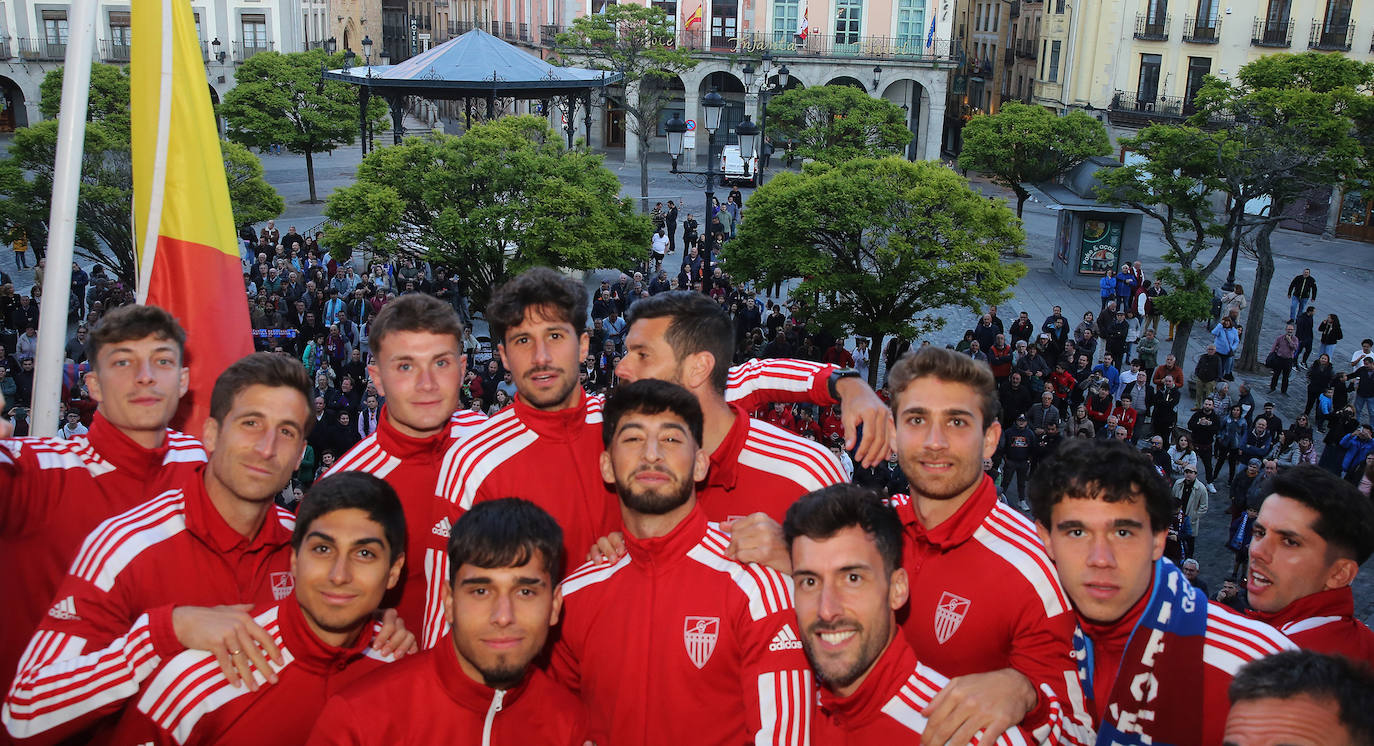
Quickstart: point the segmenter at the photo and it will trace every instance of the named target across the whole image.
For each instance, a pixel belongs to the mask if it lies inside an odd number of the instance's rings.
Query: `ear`
[[[87,386],[90,397],[99,405],[103,400],[103,394],[101,389],[99,376],[93,365],[91,370],[85,374],[85,382]]]
[[[554,591],[549,622],[550,627],[557,625],[560,616],[563,597],[561,583]]]
[[[709,454],[703,449],[699,448],[696,452],[694,459],[693,470],[693,482],[702,482],[706,477],[709,470],[710,461]]]
[[[178,397],[180,398],[185,396],[189,389],[189,367],[184,366],[180,369],[178,387]]]
[[[389,590],[393,589],[399,581],[406,559],[404,551],[398,553],[389,570],[386,588]]]
[[[1036,530],[1042,544],[1046,551],[1047,556],[1050,558],[1052,562],[1056,562],[1054,555],[1053,545],[1050,540],[1050,529],[1038,520],[1035,523]]]
[[[370,380],[376,389],[379,396],[384,397],[386,396],[383,383],[377,365],[370,363],[365,367]],[[364,389],[367,383],[364,382]]]
[[[452,628],[455,622],[456,616],[454,608],[454,597],[452,585],[447,579],[439,585],[441,585],[441,603],[446,623]]]
[[[687,389],[693,390],[709,383],[715,363],[714,355],[706,350],[686,356],[679,365],[679,378]]]
[[[599,460],[599,467],[604,482],[611,484],[615,484],[615,476],[613,466],[609,452],[604,450],[600,453]]]
[[[1154,533],[1153,538],[1152,559],[1158,561],[1163,555],[1167,542],[1168,532],[1166,528],[1165,530]]]
[[[290,571],[292,576],[295,577],[297,574],[297,552],[293,551],[290,555]]]
[[[1357,576],[1360,567],[1354,560],[1347,558],[1340,558],[1335,561],[1328,570],[1323,590],[1330,590],[1349,586]]]
[[[891,610],[896,611],[905,606],[909,598],[909,578],[905,568],[898,568],[891,573],[888,595],[888,603]]]
[[[589,332],[584,331],[579,338],[579,359],[585,359],[589,351],[590,337]],[[503,361],[504,359],[504,351],[503,353]]]
[[[501,360],[502,369],[509,370],[511,369],[508,360],[507,355],[503,341],[497,344],[497,350]],[[585,343],[584,348],[585,350]]]
[[[212,417],[208,417],[203,423],[202,438],[201,436],[202,443],[207,453],[212,454],[216,449],[216,444],[220,429],[220,423]]]
[[[999,421],[994,420],[986,429],[983,438],[983,451],[980,458],[990,458],[995,452],[999,443],[1002,432],[1002,427]]]

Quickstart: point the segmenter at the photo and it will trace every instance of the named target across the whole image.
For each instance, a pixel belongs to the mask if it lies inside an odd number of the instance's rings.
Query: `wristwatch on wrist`
[[[828,390],[831,398],[837,402],[841,401],[837,391],[837,385],[840,380],[848,378],[860,378],[861,374],[857,370],[850,368],[835,369],[830,375],[828,381]]]

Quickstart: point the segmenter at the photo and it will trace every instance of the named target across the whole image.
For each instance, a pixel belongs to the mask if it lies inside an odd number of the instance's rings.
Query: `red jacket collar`
[[[278,603],[278,620],[283,642],[291,654],[295,664],[313,673],[325,673],[332,669],[340,668],[365,654],[375,635],[375,625],[370,619],[365,621],[357,637],[351,644],[341,647],[330,646],[320,640],[309,626],[295,594]]]
[[[498,690],[473,680],[462,670],[450,631],[434,648],[422,654],[428,656],[436,677],[444,690],[455,703],[468,710],[480,714],[486,714]],[[531,677],[538,674],[532,663],[518,685],[504,691],[502,706],[507,707],[521,696],[528,687]]]
[[[666,535],[650,539],[640,539],[633,536],[626,530],[624,538],[632,561],[651,565],[671,563],[685,556],[687,552],[700,543],[707,530],[707,519],[698,502],[684,519]]]
[[[155,449],[144,448],[111,423],[97,410],[94,415],[86,437],[102,459],[113,464],[116,468],[129,474],[140,482],[149,482],[162,467],[169,448],[168,440],[165,433],[161,446]]]
[[[588,397],[580,386],[576,390],[577,398],[574,405],[563,410],[547,411],[534,408],[524,401],[523,397],[517,394],[514,400],[513,406],[521,423],[528,427],[542,437],[569,442],[585,432],[586,414]]]
[[[452,424],[450,420],[445,420],[442,428],[432,435],[422,438],[411,437],[401,432],[390,422],[387,405],[384,404],[379,413],[376,435],[383,449],[390,455],[407,460],[415,459],[436,461],[441,460],[450,443],[450,431]]]
[[[738,479],[738,459],[746,442],[751,425],[748,412],[736,404],[728,404],[734,416],[734,421],[725,438],[711,455],[709,470],[706,480],[708,486],[731,490],[736,486]]]
[[[1251,617],[1267,623],[1276,628],[1281,628],[1287,624],[1315,617],[1334,616],[1352,619],[1354,615],[1352,587],[1346,587],[1322,591],[1299,598],[1277,612],[1266,613],[1255,610],[1248,612]]]
[[[987,517],[998,500],[994,482],[984,474],[978,486],[963,505],[950,517],[934,528],[926,529],[917,519],[911,522],[912,533],[916,540],[932,545],[941,550],[946,550],[956,547],[969,540]],[[916,498],[912,497],[913,516],[916,515]]]
[[[825,713],[845,729],[861,728],[879,716],[886,703],[900,691],[915,670],[918,661],[900,629],[894,628],[895,635],[884,651],[875,662],[856,691],[847,697],[837,697],[827,686],[820,687],[820,706]]]
[[[291,533],[277,519],[275,506],[269,501],[266,505],[267,514],[255,537],[245,538],[229,525],[211,501],[204,483],[207,465],[203,465],[196,470],[194,478],[188,479],[183,489],[187,530],[222,554],[235,553],[244,554],[261,550],[275,550],[290,543]]]

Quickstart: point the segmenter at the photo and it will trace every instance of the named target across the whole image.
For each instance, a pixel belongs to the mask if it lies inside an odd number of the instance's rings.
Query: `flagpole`
[[[50,219],[40,310],[29,434],[41,436],[56,436],[62,382],[76,219],[94,41],[94,28],[97,12],[97,0],[74,0],[71,11],[61,93]]]

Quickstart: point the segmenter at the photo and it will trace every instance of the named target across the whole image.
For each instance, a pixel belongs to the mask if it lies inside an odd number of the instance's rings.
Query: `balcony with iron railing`
[[[542,46],[552,48],[555,43],[557,35],[564,30],[562,26],[555,24],[544,24],[539,26],[539,39]]]
[[[25,61],[59,61],[65,59],[66,43],[53,43],[46,40],[20,37],[16,39],[16,56]]]
[[[1172,15],[1163,16],[1144,14],[1137,14],[1135,28],[1134,37],[1141,40],[1162,41],[1168,39],[1168,30],[1171,23]]]
[[[515,40],[515,23],[508,21],[501,22],[501,38],[508,40]]]
[[[1164,96],[1117,90],[1109,107],[1109,119],[1112,124],[1130,126],[1142,126],[1158,122],[1177,122],[1192,116],[1198,111],[1190,97]],[[1209,116],[1207,123],[1207,127],[1219,127],[1233,122],[1232,118]]]
[[[760,53],[767,51],[776,56],[824,57],[866,59],[893,59],[917,61],[953,62],[951,42],[944,39],[934,39],[927,45],[925,36],[860,36],[853,34],[809,34],[804,41],[788,31],[760,32],[746,31],[728,39],[712,36],[707,30],[678,31],[679,48],[718,53]]]
[[[101,39],[99,42],[99,49],[100,59],[108,63],[128,63],[131,58],[131,49],[130,45],[118,40],[113,40]]]
[[[10,41],[9,37],[5,36],[6,37],[0,37],[0,60],[9,60],[12,56]]]
[[[273,51],[274,43],[270,42],[263,43],[236,41],[234,43],[234,59],[238,62],[242,62],[255,55],[264,52]]]
[[[529,23],[518,23],[517,36],[518,41],[529,43],[531,41],[530,28]]]
[[[1342,24],[1329,24],[1313,20],[1309,37],[1308,49],[1326,51],[1352,51],[1355,27],[1353,22]]]
[[[1010,3],[1010,14],[1009,16],[1011,20],[1017,20],[1021,15],[1021,4],[1020,0],[1012,0]]]
[[[1252,27],[1252,46],[1266,47],[1287,48],[1291,46],[1294,24],[1290,21],[1271,21],[1261,17],[1256,17]]]
[[[1023,58],[1036,59],[1038,54],[1038,47],[1036,39],[1020,39],[1015,41],[1015,45],[1016,55]]]
[[[1219,40],[1219,29],[1221,21],[1220,17],[1202,18],[1191,16],[1185,16],[1183,35],[1183,42],[1210,44],[1217,44]]]
[[[1012,67],[1017,56],[1013,47],[1009,46],[1004,50],[1003,59],[1004,67]]]

